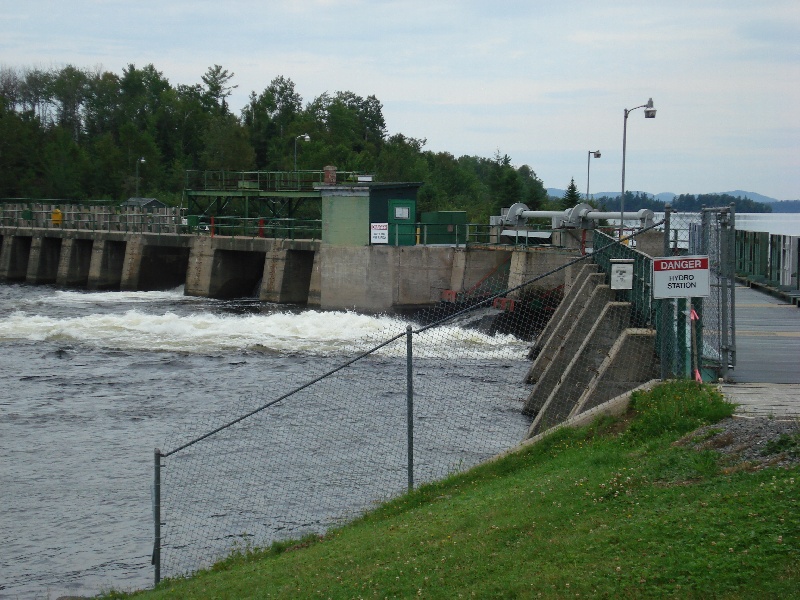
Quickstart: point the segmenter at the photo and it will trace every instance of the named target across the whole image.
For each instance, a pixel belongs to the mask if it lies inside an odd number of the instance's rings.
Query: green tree
[[[22,82],[20,77],[15,68],[0,65],[0,99],[9,110],[14,110],[20,103],[20,93]]]
[[[540,210],[547,200],[547,192],[542,181],[538,177],[534,171],[527,165],[523,165],[516,170],[522,182],[522,202],[527,205],[530,210]]]
[[[88,138],[101,137],[108,133],[116,133],[120,119],[120,80],[118,76],[109,72],[99,72],[88,76],[85,104],[84,129]]]
[[[280,76],[273,79],[267,88],[259,95],[251,92],[248,104],[242,111],[241,120],[249,133],[250,141],[255,151],[257,168],[271,170],[288,169],[287,157],[291,153],[290,141],[306,131],[295,133],[297,129],[295,125],[302,110],[302,98],[295,90],[295,85],[290,79]]]
[[[378,180],[395,182],[406,181],[424,181],[428,178],[427,164],[422,156],[421,152],[427,140],[407,137],[402,134],[395,134],[389,138],[382,147],[376,163],[375,175]]]
[[[153,124],[153,117],[157,111],[162,101],[162,93],[170,89],[169,81],[150,63],[141,69],[137,69],[134,64],[129,64],[127,68],[123,68],[123,74],[120,80],[120,104],[121,116],[120,123],[132,123],[141,131],[149,131]]]
[[[82,110],[88,94],[88,77],[86,73],[69,64],[59,72],[51,82],[51,95],[56,105],[57,115],[56,119],[59,126],[70,132],[73,140],[77,142],[83,129],[82,116]]]
[[[576,206],[582,202],[582,198],[573,177],[566,190],[562,200],[561,207],[563,209],[567,209]]]
[[[24,71],[23,80],[20,87],[20,93],[19,97],[23,111],[28,111],[38,118],[43,127],[48,127],[52,122],[52,108],[51,97],[52,83],[54,76],[51,72],[38,69],[28,69]]]
[[[251,170],[255,168],[255,153],[249,141],[246,131],[231,114],[215,116],[210,122],[204,136],[205,148],[201,157],[203,169],[211,170]]]
[[[42,169],[42,149],[44,142],[44,136],[40,122],[30,110],[18,115],[0,103],[0,197],[33,197],[42,194],[39,186]]]
[[[216,64],[209,68],[201,78],[206,87],[206,94],[211,103],[217,107],[219,114],[229,114],[226,99],[238,85],[228,85],[235,75],[234,74]]]
[[[87,167],[87,158],[82,150],[72,137],[72,131],[64,127],[54,127],[47,135],[48,139],[43,150],[43,184],[40,190],[49,197],[76,200],[85,199],[85,183],[84,178]]]
[[[121,199],[128,174],[125,168],[126,162],[124,153],[117,143],[112,132],[107,132],[91,138],[87,148],[87,155],[88,161],[85,188],[85,195],[90,198],[101,199]]]

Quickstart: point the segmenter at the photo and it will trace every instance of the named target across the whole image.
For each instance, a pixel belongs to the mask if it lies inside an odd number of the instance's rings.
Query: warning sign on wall
[[[679,257],[665,257],[653,259],[653,298],[673,298],[706,297],[710,295],[709,272],[709,256],[681,256]]]
[[[389,244],[388,227],[388,223],[371,223],[370,244]]]

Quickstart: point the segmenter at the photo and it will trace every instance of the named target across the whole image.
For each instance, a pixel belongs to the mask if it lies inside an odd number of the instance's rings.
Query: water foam
[[[364,315],[351,312],[305,311],[300,313],[278,312],[269,314],[223,315],[204,312],[188,315],[179,315],[172,312],[153,314],[133,309],[122,313],[92,314],[74,317],[58,318],[18,311],[0,320],[0,340],[52,341],[123,350],[164,351],[195,353],[250,350],[294,354],[331,355],[364,351],[384,340],[405,330],[406,322],[393,317]],[[523,352],[525,344],[511,336],[490,336],[474,330],[451,327],[441,327],[417,337],[415,343],[415,355],[422,357],[443,358],[465,354],[477,358],[500,357]],[[405,343],[401,340],[381,351],[381,355],[398,356],[405,354]]]
[[[38,300],[44,304],[53,304],[61,306],[68,305],[77,305],[81,306],[90,305],[133,303],[161,303],[166,302],[173,303],[179,301],[207,302],[209,299],[184,295],[184,286],[180,286],[171,290],[161,291],[126,291],[94,292],[57,290],[51,295],[42,297]]]

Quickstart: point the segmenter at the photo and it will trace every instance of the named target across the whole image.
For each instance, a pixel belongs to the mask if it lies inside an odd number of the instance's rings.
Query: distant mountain
[[[735,197],[742,197],[753,201],[773,205],[774,212],[800,212],[800,200],[780,200],[757,193],[740,190],[734,190],[725,192],[712,192],[712,194],[720,195],[725,194]],[[653,196],[654,199],[663,202],[671,202],[678,195],[670,192],[665,192],[654,194],[633,190],[626,190],[632,193],[645,193],[649,196]],[[600,198],[604,196],[611,198],[618,198],[621,192],[617,191],[615,192],[594,192],[590,195],[595,198]],[[547,188],[548,195],[560,198],[564,196],[565,190],[557,188]]]
[[[749,199],[758,202],[771,204],[772,203],[779,202],[779,200],[756,193],[752,192],[748,192],[743,190],[734,190],[736,191],[720,192],[734,197],[741,197]]]
[[[645,193],[649,196],[653,196],[657,200],[664,202],[668,202],[673,200],[676,195],[677,194],[666,192],[653,195],[648,192],[644,192],[633,190],[626,190],[634,194],[638,193],[642,194]],[[618,198],[620,195],[620,191],[615,192],[591,192],[590,195],[595,198],[600,198],[604,196],[611,198]],[[561,198],[565,195],[565,190],[557,188],[547,188],[547,192],[549,196]]]

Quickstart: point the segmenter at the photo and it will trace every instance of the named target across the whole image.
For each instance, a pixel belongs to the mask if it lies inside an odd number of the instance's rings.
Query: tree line
[[[669,203],[673,210],[680,212],[698,212],[703,208],[722,207],[734,204],[736,212],[757,213],[767,213],[772,212],[772,205],[758,202],[744,197],[727,194],[681,194],[674,197]],[[642,192],[625,191],[625,211],[637,211],[641,209],[649,209],[655,212],[663,212],[666,203]],[[601,196],[594,201],[606,211],[620,211],[620,201],[618,197]]]
[[[326,165],[336,165],[340,170],[372,173],[378,181],[424,181],[418,200],[419,210],[466,210],[472,222],[487,222],[489,215],[500,214],[500,208],[520,201],[532,208],[545,207],[549,200],[542,182],[529,165],[514,166],[510,157],[499,152],[494,157],[460,156],[424,149],[427,140],[388,133],[381,102],[373,95],[363,97],[350,91],[327,92],[305,102],[291,79],[277,75],[261,92],[251,91],[246,105],[236,115],[228,103],[235,87],[233,73],[219,65],[210,66],[195,85],[171,84],[152,63],[140,68],[131,63],[119,74],[99,69],[84,69],[71,65],[51,69],[0,67],[0,198],[47,198],[77,201],[106,199],[120,201],[132,196],[138,187],[141,196],[156,197],[172,205],[179,201],[187,170],[240,170],[293,171],[296,145],[298,170],[320,170]],[[306,133],[311,141],[297,141]]]

